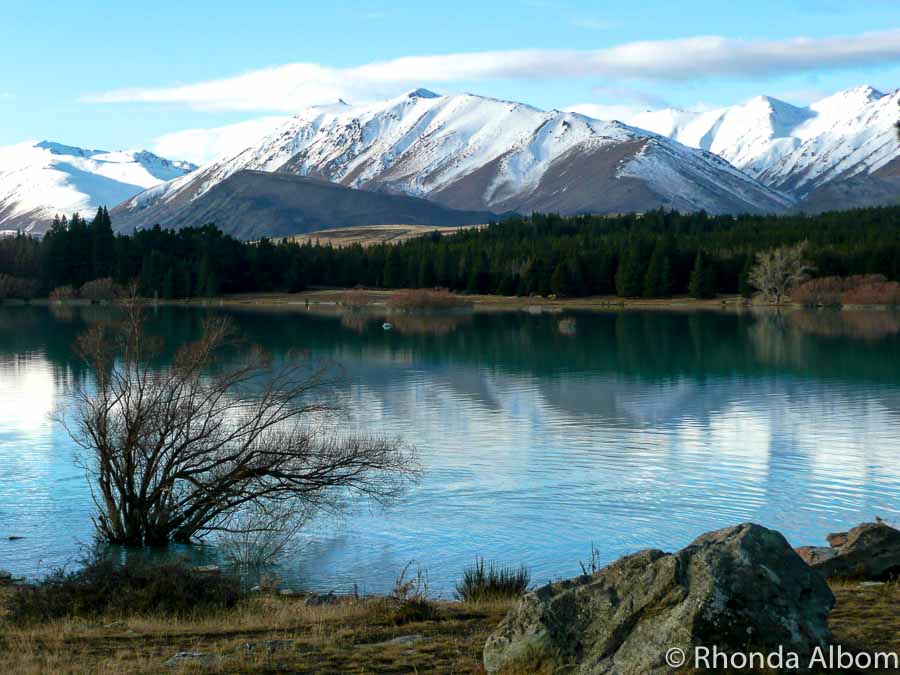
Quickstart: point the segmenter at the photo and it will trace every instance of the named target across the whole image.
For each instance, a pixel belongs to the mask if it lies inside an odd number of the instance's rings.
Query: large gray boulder
[[[716,647],[721,651],[774,651],[781,645],[785,652],[796,652],[804,663],[816,647],[825,647],[831,639],[827,621],[835,599],[823,578],[804,563],[780,533],[754,524],[744,524],[701,535],[689,546],[673,554],[648,549],[620,559],[595,574],[547,585],[524,596],[487,640],[484,650],[484,666],[490,674],[517,663],[527,666],[543,660],[574,667],[578,673],[635,675],[673,672],[666,662],[666,650],[682,649],[690,661],[695,646]]]
[[[845,533],[836,533],[828,536],[830,547],[801,547],[795,550],[812,568],[826,577],[843,577],[870,580],[885,580],[900,577],[900,531],[882,522],[862,524]]]

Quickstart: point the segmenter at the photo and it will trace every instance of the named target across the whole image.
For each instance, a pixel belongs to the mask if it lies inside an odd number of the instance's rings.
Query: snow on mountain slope
[[[116,209],[115,224],[127,227],[159,223],[180,225],[178,211],[234,173],[244,169],[281,172],[326,179],[348,187],[391,192],[429,198],[451,208],[500,212],[553,206],[561,212],[640,210],[664,206],[712,211],[779,211],[790,205],[791,200],[767,188],[709,153],[693,150],[657,135],[616,122],[604,122],[571,112],[543,111],[528,105],[467,94],[440,96],[421,88],[385,102],[355,107],[343,103],[304,110],[260,143],[232,157],[208,164],[194,173],[142,193]],[[689,187],[688,175],[704,177]]]
[[[758,97],[739,105],[705,112],[693,112],[670,109],[643,113],[629,120],[632,124],[672,138],[686,145],[714,152],[767,185],[803,198],[834,181],[877,174],[900,155],[893,128],[897,115],[900,90],[886,95],[867,85],[837,93],[807,107],[797,107],[770,97]]]
[[[113,206],[148,188],[183,175],[197,167],[187,162],[169,161],[146,151],[124,151],[112,152],[84,149],[47,141],[27,142],[0,148],[0,229],[40,232],[47,228],[56,214],[70,215],[76,211],[89,218],[100,205]]]

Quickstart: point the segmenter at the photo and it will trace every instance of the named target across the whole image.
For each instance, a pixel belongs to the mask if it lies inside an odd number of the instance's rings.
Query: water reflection
[[[797,543],[819,540],[827,531],[879,515],[891,521],[900,511],[897,427],[900,420],[900,376],[898,314],[887,312],[751,314],[627,312],[600,314],[482,314],[414,319],[408,329],[382,330],[380,318],[356,314],[329,316],[259,309],[232,313],[245,337],[277,353],[300,347],[342,363],[348,373],[340,392],[349,412],[340,422],[347,430],[399,434],[420,447],[427,475],[401,504],[385,512],[361,505],[338,520],[322,520],[307,533],[303,554],[282,564],[281,576],[315,588],[384,591],[409,559],[428,567],[434,588],[447,592],[463,566],[479,554],[508,563],[528,562],[537,580],[575,573],[593,541],[607,560],[642,546],[679,547],[703,530],[750,519],[779,529]],[[0,567],[24,574],[72,556],[76,541],[89,539],[89,497],[81,475],[71,464],[72,443],[48,419],[67,379],[84,375],[69,349],[73,338],[90,323],[108,316],[108,308],[76,307],[62,317],[38,307],[0,308]],[[204,311],[162,307],[151,314],[152,329],[177,344],[198,332]],[[27,548],[2,539],[13,533],[29,536]]]

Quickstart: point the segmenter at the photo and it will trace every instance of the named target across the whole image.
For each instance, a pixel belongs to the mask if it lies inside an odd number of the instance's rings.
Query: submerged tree
[[[76,385],[74,411],[65,424],[83,451],[80,456],[89,474],[97,511],[94,520],[99,535],[109,543],[159,545],[172,541],[185,542],[215,532],[246,532],[271,526],[257,518],[244,518],[239,514],[294,511],[305,514],[349,492],[383,501],[395,496],[416,473],[414,457],[401,443],[384,439],[345,437],[331,430],[322,418],[336,409],[329,394],[334,384],[333,368],[290,354],[278,363],[260,349],[250,349],[240,358],[234,349],[226,361],[224,352],[235,344],[229,320],[217,317],[205,321],[201,338],[180,348],[169,362],[164,364],[160,341],[148,336],[140,308],[132,301],[121,325],[97,325],[80,338],[78,347],[93,375],[93,383]]]
[[[755,263],[748,275],[749,284],[761,292],[766,301],[776,304],[783,303],[791,289],[808,279],[813,267],[806,259],[806,243],[802,242],[796,245],[780,247],[766,251],[757,254]]]

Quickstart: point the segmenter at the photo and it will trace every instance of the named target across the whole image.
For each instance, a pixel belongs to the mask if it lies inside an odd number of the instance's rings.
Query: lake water
[[[577,574],[595,546],[604,562],[644,547],[677,549],[705,531],[749,520],[778,529],[795,545],[821,542],[825,534],[878,515],[892,523],[900,519],[900,314],[889,312],[798,312],[756,315],[703,312],[516,313],[394,318],[394,331],[382,330],[383,316],[318,316],[299,309],[292,311],[240,310],[231,312],[245,337],[276,352],[299,347],[339,361],[347,372],[340,394],[348,406],[346,429],[399,435],[417,447],[426,473],[401,502],[383,511],[359,506],[338,519],[322,519],[306,532],[302,549],[279,566],[278,573],[293,587],[384,592],[409,560],[428,570],[432,590],[447,597],[463,568],[477,556],[531,568],[534,583]],[[91,537],[91,501],[84,473],[73,464],[74,444],[52,418],[53,409],[66,407],[66,383],[84,375],[69,346],[80,332],[111,310],[99,307],[50,308],[0,306],[0,569],[31,576],[74,561]],[[153,328],[178,343],[197,333],[205,309],[169,307],[151,312]],[[201,556],[215,557],[215,550],[198,548]]]

